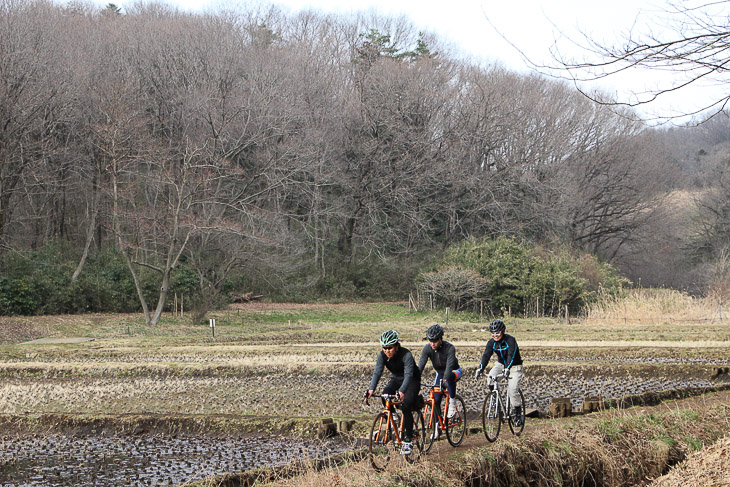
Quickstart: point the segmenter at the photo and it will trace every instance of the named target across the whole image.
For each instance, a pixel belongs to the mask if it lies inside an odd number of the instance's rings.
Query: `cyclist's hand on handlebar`
[[[477,379],[482,375],[483,371],[483,370],[481,367],[477,369],[474,377]]]
[[[398,397],[401,402],[403,402],[405,398],[405,396],[404,392],[400,391],[398,391],[397,394]]]
[[[369,390],[365,392],[364,396],[364,400],[365,404],[369,404],[369,398],[373,395],[374,391],[373,390]]]
[[[442,392],[443,391],[447,389],[447,381],[443,379],[440,382],[439,386]]]

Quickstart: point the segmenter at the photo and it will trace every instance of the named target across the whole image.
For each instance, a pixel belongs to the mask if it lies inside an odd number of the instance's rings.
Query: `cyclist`
[[[438,324],[433,324],[426,332],[426,339],[430,342],[423,349],[420,357],[418,367],[421,374],[430,358],[436,374],[434,385],[439,385],[442,389],[447,389],[451,398],[454,398],[456,394],[456,382],[460,379],[462,372],[456,357],[454,345],[449,342],[443,340],[444,330],[442,326]],[[456,412],[455,401],[450,401],[446,417],[451,418]],[[435,394],[436,405],[440,404],[442,394]]]
[[[491,368],[489,375],[494,381],[503,372],[508,378],[508,394],[513,408],[512,413],[516,419],[514,424],[521,427],[522,409],[521,398],[518,392],[523,374],[523,365],[516,339],[512,336],[506,333],[506,324],[501,320],[497,319],[490,323],[489,328],[492,337],[487,343],[479,367],[476,372],[475,378],[479,377],[488,363],[493,353],[496,352],[497,363]]]
[[[400,345],[398,332],[394,330],[389,330],[382,333],[380,337],[380,344],[383,350],[377,355],[376,363],[371,382],[366,397],[366,402],[372,396],[385,368],[391,372],[391,379],[383,389],[383,394],[397,394],[402,402],[401,407],[404,422],[405,436],[400,454],[407,455],[412,452],[413,422],[412,411],[417,409],[417,401],[419,396],[421,375],[411,352]]]

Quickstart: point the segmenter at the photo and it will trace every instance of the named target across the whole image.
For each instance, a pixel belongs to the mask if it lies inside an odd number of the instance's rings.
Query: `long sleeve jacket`
[[[516,340],[512,335],[505,334],[500,341],[495,341],[492,337],[487,343],[480,364],[480,368],[484,369],[488,363],[493,353],[496,353],[496,360],[506,368],[510,368],[514,365],[522,365],[522,361]]]
[[[381,350],[377,357],[375,367],[369,389],[375,390],[385,368],[389,370],[394,378],[401,378],[403,381],[398,391],[405,392],[412,380],[420,383],[421,372],[416,366],[412,353],[406,348],[399,346],[397,351],[392,358],[388,359],[387,355]]]
[[[430,344],[425,345],[420,356],[418,368],[421,374],[430,358],[436,372],[444,378],[449,378],[452,371],[459,368],[459,364],[456,355],[454,346],[449,342],[442,340],[441,344],[437,350],[432,349]]]

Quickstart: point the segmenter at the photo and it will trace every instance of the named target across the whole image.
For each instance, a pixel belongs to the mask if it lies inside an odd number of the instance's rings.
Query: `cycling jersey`
[[[398,350],[389,360],[387,355],[381,350],[377,357],[375,367],[369,389],[375,390],[385,368],[390,371],[394,379],[400,379],[402,382],[399,388],[400,391],[405,393],[411,382],[418,383],[420,388],[421,374],[410,351],[402,346],[398,346]]]
[[[496,353],[496,360],[506,368],[509,368],[515,365],[522,365],[522,361],[516,340],[512,335],[504,334],[501,340],[495,341],[492,337],[487,343],[480,364],[480,368],[484,369],[488,363],[493,353]]]
[[[425,345],[420,356],[418,370],[422,373],[429,358],[435,370],[441,377],[451,378],[451,372],[460,369],[459,364],[455,352],[455,347],[449,342],[442,340],[441,344],[438,349],[434,350],[429,343]]]

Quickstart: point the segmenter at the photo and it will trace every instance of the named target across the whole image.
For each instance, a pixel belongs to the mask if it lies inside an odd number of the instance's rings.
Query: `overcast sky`
[[[452,2],[437,0],[273,0],[269,2],[283,7],[291,12],[307,9],[343,14],[372,9],[384,15],[406,15],[418,29],[432,32],[467,55],[482,62],[498,61],[511,69],[526,73],[530,68],[523,58],[523,53],[535,64],[554,64],[549,50],[557,41],[562,53],[574,57],[584,55],[569,39],[583,41],[583,33],[603,44],[615,44],[632,26],[636,29],[653,22],[661,13],[664,0],[615,0],[604,2],[580,0],[459,0]],[[672,76],[666,72],[661,75],[636,71],[593,83],[590,87],[595,87],[616,95],[622,101],[636,100],[632,94],[654,89]],[[658,102],[639,108],[644,115],[685,113],[695,109],[712,98],[711,90],[706,86],[698,89],[687,89],[676,95],[662,97]],[[170,0],[166,2],[187,10],[215,9],[219,5],[229,5],[237,0]],[[113,3],[123,7],[134,0],[119,0]],[[97,4],[106,5],[109,0],[94,0]]]

